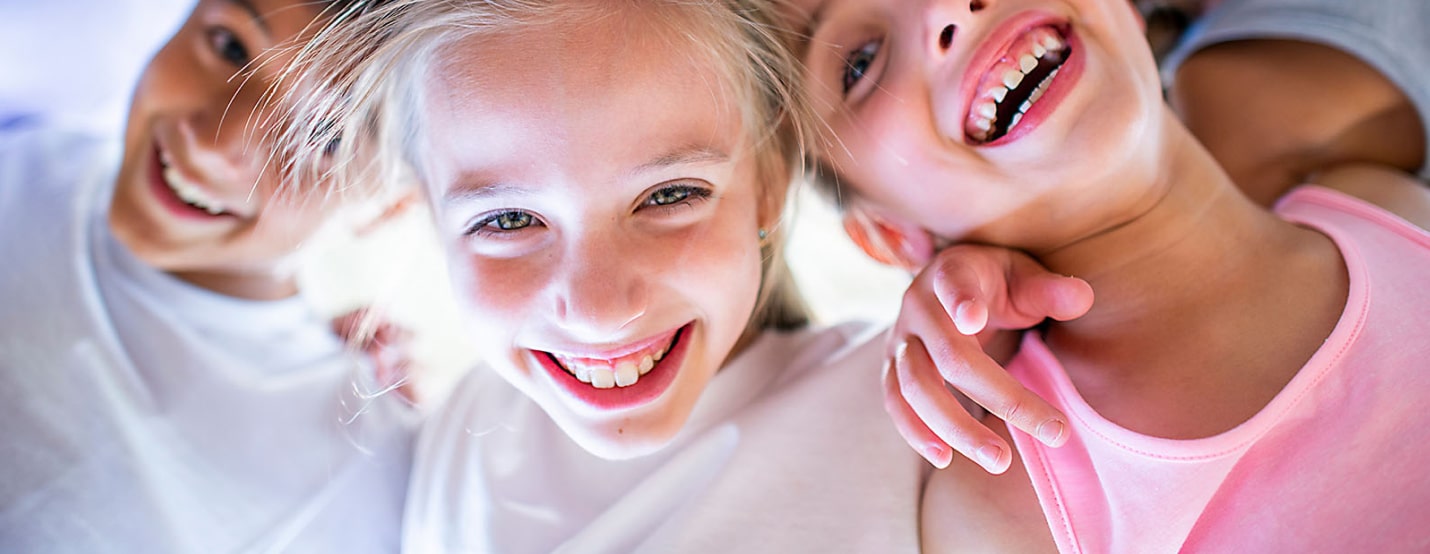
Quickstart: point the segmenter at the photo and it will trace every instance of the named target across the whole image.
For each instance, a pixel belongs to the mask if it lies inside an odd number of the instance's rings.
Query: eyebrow
[[[459,184],[449,189],[443,196],[444,203],[462,203],[475,201],[490,197],[525,193],[526,189],[512,183],[498,182],[479,182],[471,184]],[[465,176],[458,183],[469,181]]]
[[[238,7],[249,13],[251,17],[264,33],[271,37],[272,32],[265,19],[251,0],[224,0],[230,4]]]
[[[674,166],[710,163],[721,163],[729,160],[730,156],[719,149],[706,145],[693,144],[676,148],[637,166],[628,172],[632,175]]]
[[[458,176],[457,185],[451,187],[442,197],[445,203],[459,203],[475,201],[497,196],[518,195],[529,193],[530,189],[514,183],[487,180],[478,174],[463,174]],[[630,176],[675,166],[711,163],[721,163],[729,160],[731,156],[718,149],[703,145],[690,145],[671,150],[633,168],[625,173]]]

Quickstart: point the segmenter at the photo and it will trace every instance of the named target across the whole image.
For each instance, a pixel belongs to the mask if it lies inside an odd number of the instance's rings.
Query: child
[[[41,131],[7,135],[0,143],[0,255],[7,263],[0,275],[0,371],[5,470],[0,495],[0,550],[23,552],[149,552],[390,551],[395,549],[405,488],[410,433],[405,404],[356,379],[357,360],[298,294],[291,267],[297,250],[334,211],[297,184],[283,194],[260,128],[272,114],[264,98],[293,46],[326,10],[344,9],[346,2],[201,0],[183,26],[149,64],[135,92],[124,140]]]
[[[1430,267],[1430,238],[1407,221],[1323,188],[1298,189],[1269,214],[1251,204],[1162,104],[1152,60],[1126,2],[1091,0],[923,4],[874,9],[852,0],[819,3],[807,59],[814,95],[839,143],[822,155],[849,188],[844,198],[873,225],[863,231],[924,254],[946,239],[1024,249],[1054,272],[1081,275],[1098,293],[1098,302],[1085,317],[1028,334],[1009,371],[1068,415],[1070,441],[1055,451],[1014,432],[1027,472],[1001,477],[979,475],[960,462],[934,482],[1009,492],[1030,479],[1059,548],[1075,551],[1292,550],[1412,549],[1430,539],[1417,524],[1430,510],[1430,495],[1413,464],[1424,438],[1411,419],[1425,398],[1423,323],[1414,316],[1430,302],[1415,283]],[[1345,179],[1429,206],[1413,180],[1389,170],[1363,168],[1324,177],[1340,187]],[[891,373],[896,388],[932,363],[913,334]],[[941,429],[941,422],[926,393],[905,396],[924,422]],[[977,510],[965,510],[970,519],[947,518],[939,533],[979,524]],[[1340,455],[1345,444],[1356,444],[1355,455]]]
[[[855,325],[810,330],[782,267],[780,214],[797,149],[790,56],[773,32],[772,8],[760,2],[474,3],[410,0],[370,14],[317,41],[308,82],[323,83],[294,122],[332,122],[296,128],[292,136],[315,156],[331,138],[341,137],[329,167],[362,176],[413,173],[431,198],[473,339],[491,364],[465,378],[419,438],[403,546],[412,551],[544,552],[850,551],[903,553],[918,548],[917,516],[924,472],[884,417],[875,383],[883,345],[877,330]]]

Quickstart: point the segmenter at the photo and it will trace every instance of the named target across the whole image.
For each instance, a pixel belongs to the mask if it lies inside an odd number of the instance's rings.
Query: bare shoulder
[[[1376,205],[1424,229],[1430,230],[1430,186],[1398,169],[1374,164],[1343,164],[1318,173],[1310,179],[1311,183],[1333,189]]]
[[[991,475],[967,458],[956,456],[948,468],[932,472],[926,485],[922,503],[920,527],[923,551],[930,553],[971,552],[1010,553],[1057,552],[1051,534],[1021,460],[1015,449],[1013,463],[1008,471],[1000,475]],[[1004,423],[991,415],[983,421],[1012,444],[1011,438]]]

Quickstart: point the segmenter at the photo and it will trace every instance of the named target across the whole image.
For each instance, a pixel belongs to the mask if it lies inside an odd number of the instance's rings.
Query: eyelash
[[[525,211],[508,209],[489,214],[479,218],[474,222],[463,232],[463,236],[491,237],[518,232],[536,225],[542,225],[535,215]],[[527,221],[523,226],[512,229],[503,229],[499,222],[505,217],[510,216],[525,217]]]
[[[507,209],[490,213],[477,219],[463,231],[463,236],[490,237],[519,232],[537,226],[545,226],[535,215],[523,210]],[[714,194],[708,187],[684,184],[675,184],[662,187],[652,192],[640,205],[638,209],[657,209],[665,213],[709,199]],[[525,225],[510,229],[501,228],[500,223],[503,217],[525,217]],[[655,197],[663,193],[683,195],[667,203],[659,204]]]
[[[872,40],[863,44],[849,53],[844,60],[842,76],[843,93],[847,95],[868,73],[877,57],[882,45],[882,40]],[[865,64],[863,68],[857,68],[856,64],[861,62]],[[867,56],[867,59],[855,61],[861,56]]]
[[[215,27],[207,30],[208,45],[216,56],[239,69],[246,67],[251,61],[249,50],[233,31],[223,27]]]

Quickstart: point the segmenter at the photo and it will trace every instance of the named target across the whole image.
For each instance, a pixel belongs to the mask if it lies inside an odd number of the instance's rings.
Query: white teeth
[[[212,215],[216,215],[223,212],[224,208],[215,200],[206,195],[202,189],[187,180],[173,167],[167,166],[163,168],[162,177],[171,190],[185,203],[206,211]]]
[[[995,102],[1002,102],[1006,96],[1008,92],[1008,88],[995,88],[992,92],[992,96]]]
[[[1013,115],[1009,127],[1010,130],[1017,126],[1024,114],[1020,112]]]
[[[1049,51],[1043,45],[1039,43],[1035,43],[1033,46],[1032,55],[1037,58],[1041,58]]]
[[[640,375],[637,367],[635,363],[628,361],[624,361],[615,367],[614,375],[615,385],[622,387],[626,387],[636,383]]]
[[[1022,81],[1024,74],[1019,71],[1010,69],[1004,73],[1002,81],[1005,86],[1009,89],[1016,89]]]
[[[981,119],[975,125],[982,131],[986,133],[991,131],[994,123],[993,119]]]
[[[615,376],[611,369],[605,368],[595,368],[591,370],[591,383],[595,388],[602,389],[607,389],[612,388],[616,385]]]
[[[1037,58],[1032,55],[1024,54],[1019,60],[1019,67],[1024,74],[1026,74],[1034,70],[1038,64]]]
[[[1039,42],[1039,44],[1049,51],[1061,51],[1065,46],[1061,38],[1054,34],[1047,34]]]
[[[997,113],[997,104],[990,102],[980,102],[976,109],[976,114],[985,118],[995,118]]]
[[[1026,113],[1030,108],[1032,104],[1031,100],[1022,103],[1018,110],[1020,114]]]
[[[552,355],[560,366],[564,368],[578,380],[599,389],[609,389],[615,387],[626,387],[636,384],[641,376],[648,374],[667,353],[668,344],[637,358],[633,355],[625,357],[619,362],[588,358],[574,358],[556,354]]]

